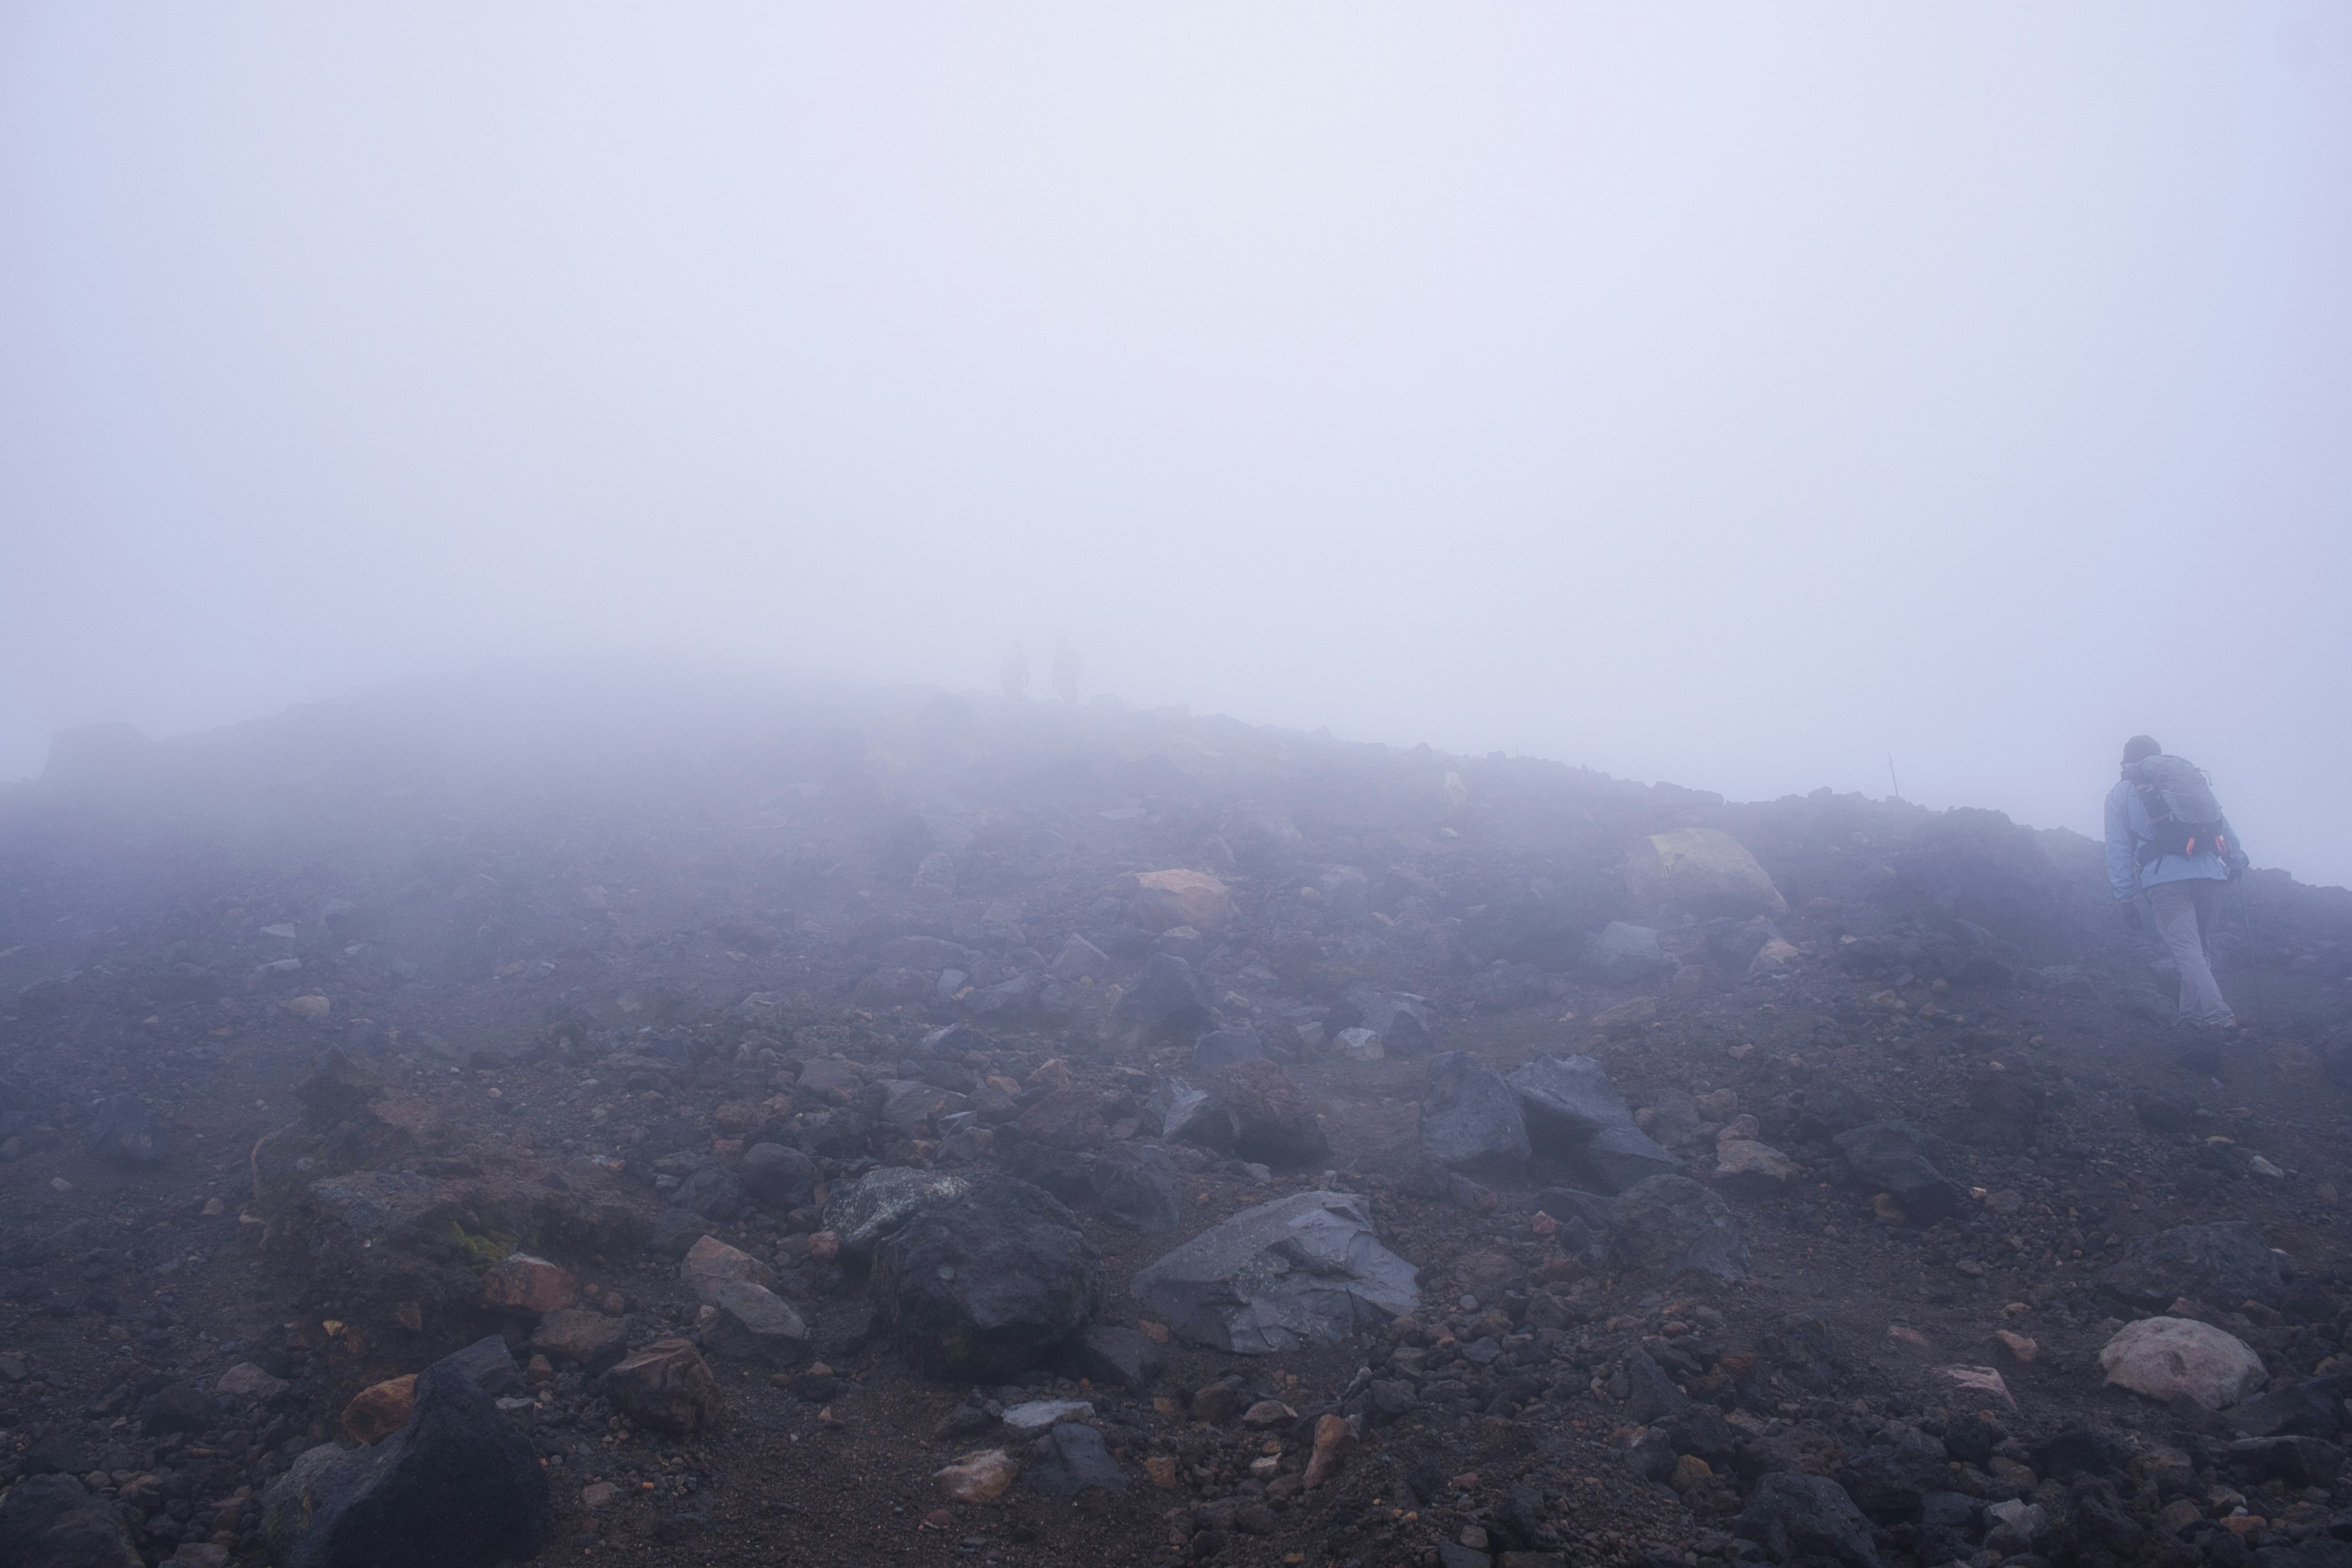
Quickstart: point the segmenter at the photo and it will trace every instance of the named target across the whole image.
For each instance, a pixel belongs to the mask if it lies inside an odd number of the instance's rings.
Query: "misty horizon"
[[[0,779],[37,776],[57,730],[120,720],[163,737],[519,659],[649,658],[989,692],[1015,638],[1046,701],[1055,640],[1076,646],[1087,691],[1363,741],[1532,756],[1758,801],[1823,787],[2093,832],[2125,737],[2146,731],[2207,768],[2257,864],[2352,884],[2338,677],[2352,657],[2340,586],[2352,568],[2352,18],[2319,5],[1906,14],[1213,9],[1150,18],[1029,7],[982,16],[725,9],[654,22],[614,10],[141,13],[32,5],[0,21]]]

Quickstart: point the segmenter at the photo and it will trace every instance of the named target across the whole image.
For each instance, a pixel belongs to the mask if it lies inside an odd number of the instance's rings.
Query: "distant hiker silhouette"
[[[1003,695],[1008,701],[1024,700],[1029,676],[1029,668],[1024,644],[1015,640],[1007,650],[1001,664],[1000,674]]]
[[[2179,980],[2178,1016],[2182,1022],[2207,1027],[2228,1027],[2236,1021],[2212,974],[2210,945],[2220,890],[2249,864],[2202,772],[2183,758],[2167,755],[2155,739],[2144,735],[2132,738],[2124,748],[2120,779],[2105,798],[2105,847],[2111,887],[2128,923],[2136,930],[2153,929]]]
[[[1078,701],[1080,680],[1080,658],[1066,636],[1058,641],[1053,662],[1053,680],[1057,694],[1065,703],[1075,704]]]

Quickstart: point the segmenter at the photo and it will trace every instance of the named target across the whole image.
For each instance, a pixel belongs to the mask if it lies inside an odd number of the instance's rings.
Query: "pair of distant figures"
[[[1052,676],[1055,691],[1063,702],[1075,704],[1078,700],[1080,685],[1080,658],[1066,636],[1059,640],[1053,658]],[[1024,643],[1016,640],[1006,650],[1000,668],[1003,692],[1007,700],[1025,700],[1030,671]]]

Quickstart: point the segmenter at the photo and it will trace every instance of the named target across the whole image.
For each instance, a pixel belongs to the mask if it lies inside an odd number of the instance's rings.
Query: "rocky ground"
[[[2217,1040],[2176,1034],[2150,948],[2116,921],[2087,840],[1828,792],[1753,805],[1518,759],[1448,757],[1125,708],[740,689],[382,694],[163,746],[110,731],[66,738],[48,777],[0,801],[0,1560],[10,1563],[588,1562],[1443,1563],[2336,1563],[2352,1562],[2346,1113],[2352,1084],[2352,896],[2257,871],[2227,896],[2222,977],[2246,1026]]]

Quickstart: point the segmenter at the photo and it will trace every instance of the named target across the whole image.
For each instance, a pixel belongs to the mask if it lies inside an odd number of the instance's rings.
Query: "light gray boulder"
[[[1318,1189],[1248,1208],[1182,1245],[1138,1273],[1130,1288],[1137,1300],[1167,1321],[1172,1331],[1188,1342],[1242,1354],[1275,1353],[1305,1345],[1338,1343],[1360,1328],[1375,1327],[1417,1308],[1420,1298],[1415,1268],[1380,1242],[1365,1198]]]

